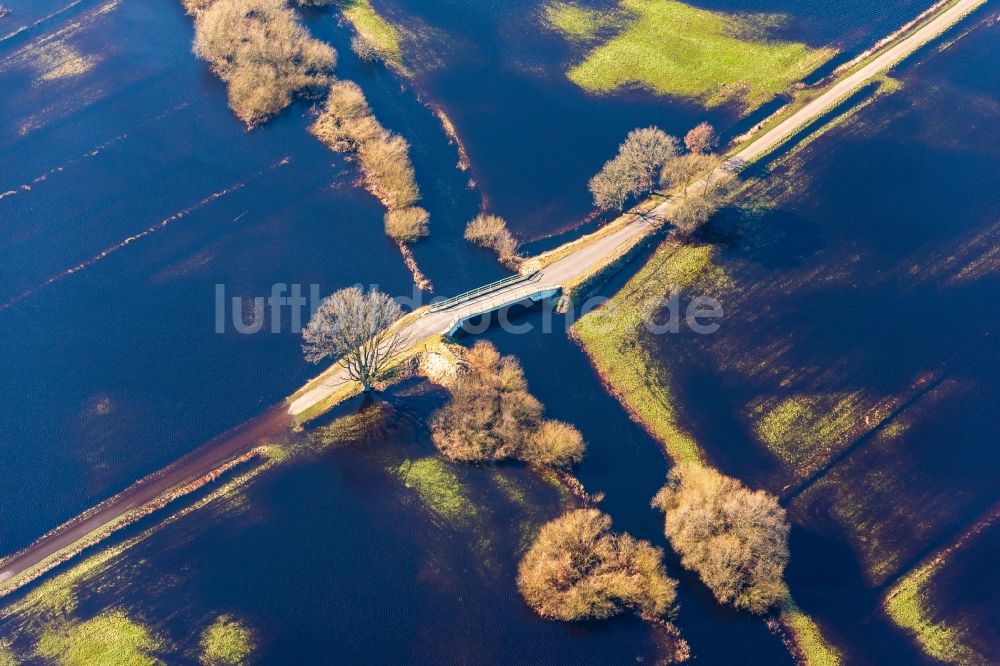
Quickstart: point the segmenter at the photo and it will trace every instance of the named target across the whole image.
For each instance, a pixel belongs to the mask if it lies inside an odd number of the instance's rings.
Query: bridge
[[[8,593],[76,554],[86,542],[95,543],[115,530],[127,513],[156,504],[165,494],[187,486],[205,474],[251,451],[259,442],[284,430],[294,418],[333,395],[347,379],[337,365],[308,384],[292,399],[214,439],[164,469],[137,482],[115,496],[39,538],[36,542],[0,562],[0,596]],[[473,290],[434,305],[411,320],[407,319],[402,333],[409,346],[417,345],[431,336],[456,332],[471,319],[517,303],[538,301],[555,295],[568,285],[576,284],[608,266],[651,235],[659,226],[658,222],[669,217],[673,203],[667,199],[645,214],[630,217],[561,248],[551,263],[528,275],[517,275]],[[770,128],[759,134],[728,159],[721,172],[728,172],[761,158],[828,112],[860,88],[948,30],[988,0],[955,0],[881,47],[861,65],[831,83],[816,96]]]

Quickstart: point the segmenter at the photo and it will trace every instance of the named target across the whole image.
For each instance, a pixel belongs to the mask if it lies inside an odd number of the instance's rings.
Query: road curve
[[[283,431],[293,422],[293,418],[335,392],[344,378],[332,373],[288,405],[279,405],[215,438],[162,470],[139,481],[95,508],[45,535],[25,549],[6,558],[0,565],[0,586],[50,558],[58,559],[74,550],[80,541],[132,510],[151,503],[165,493],[199,479],[233,458],[246,453],[266,439]],[[731,158],[743,162],[751,162],[770,152],[798,131],[820,117],[876,76],[889,70],[922,46],[938,37],[988,0],[958,0],[954,4],[880,51],[855,72],[836,81],[823,93],[753,140]],[[614,232],[582,246],[544,268],[540,280],[548,284],[563,284],[585,276],[595,268],[650,233],[650,218],[665,218],[672,204],[666,200],[645,217],[637,217]],[[475,299],[450,310],[428,314],[414,321],[403,333],[411,345],[447,330],[454,317],[474,311],[482,299]],[[494,298],[504,293],[498,290],[481,298]],[[5,593],[17,588],[7,585]]]

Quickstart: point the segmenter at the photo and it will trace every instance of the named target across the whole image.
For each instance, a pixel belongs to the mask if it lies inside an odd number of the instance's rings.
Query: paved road
[[[960,0],[932,20],[893,45],[852,74],[840,80],[829,89],[768,131],[756,138],[732,159],[750,162],[767,153],[797,131],[821,116],[855,92],[874,77],[890,69],[921,47],[942,34],[966,15],[987,2],[987,0]]]
[[[263,440],[280,432],[289,425],[293,417],[328,396],[342,384],[343,377],[333,373],[285,408],[280,406],[219,436],[161,471],[134,484],[82,518],[78,518],[37,541],[26,549],[8,558],[0,567],[0,583],[18,575],[42,561],[72,548],[78,541],[132,509],[153,501],[168,490],[194,481],[232,458],[248,451]],[[844,78],[774,127],[757,137],[734,156],[735,160],[750,162],[769,152],[790,136],[824,114],[875,76],[890,69],[916,50],[941,34],[987,0],[959,0],[955,4],[881,53],[856,72]],[[622,246],[634,243],[650,231],[650,221],[637,217],[617,231],[583,246],[543,269],[539,284],[563,284],[583,276],[610,257],[616,256]],[[447,311],[428,314],[412,323],[405,332],[408,342],[416,344],[432,335],[446,331],[455,317],[481,310],[484,300],[504,295],[500,290]],[[652,211],[651,217],[666,217],[672,204],[667,200]],[[508,288],[513,293],[522,285]]]
[[[773,150],[798,131],[825,114],[876,76],[890,69],[925,44],[939,36],[962,18],[988,0],[960,0],[932,20],[903,38],[855,72],[833,84],[830,88],[779,123],[759,136],[730,158],[731,163],[750,163]],[[608,257],[616,255],[621,247],[649,233],[651,228],[649,220],[637,218],[616,232],[585,246],[543,269],[538,283],[560,285],[586,275]],[[410,344],[416,344],[432,335],[447,332],[454,317],[468,315],[480,309],[482,300],[501,297],[506,293],[513,295],[523,286],[516,284],[444,312],[430,314],[414,322],[405,334]],[[323,382],[291,403],[289,413],[296,416],[328,396],[348,380],[343,374],[332,373]],[[666,200],[650,213],[649,217],[665,219],[673,202]]]
[[[633,243],[652,229],[650,220],[638,219],[607,235],[554,262],[540,271],[541,275],[533,282],[533,286],[529,291],[524,283],[516,283],[507,288],[487,293],[444,311],[429,313],[416,320],[404,330],[403,335],[409,345],[416,345],[430,337],[447,332],[456,318],[462,318],[481,312],[486,305],[493,305],[498,299],[514,302],[527,296],[526,292],[549,285],[562,285],[587,274],[608,257],[616,256],[621,245]],[[288,413],[297,416],[328,397],[349,380],[343,372],[331,372],[316,385],[289,404]]]

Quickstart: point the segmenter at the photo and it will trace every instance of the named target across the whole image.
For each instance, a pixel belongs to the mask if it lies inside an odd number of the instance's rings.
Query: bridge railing
[[[561,286],[556,284],[540,284],[515,290],[484,301],[478,304],[474,309],[459,313],[450,322],[447,331],[452,330],[462,321],[494,311],[508,305],[512,305],[524,299],[551,291],[557,293],[561,290]]]
[[[444,300],[433,303],[429,306],[429,312],[438,312],[472,300],[485,294],[517,284],[535,282],[541,277],[541,271],[536,271],[530,274],[510,276]]]

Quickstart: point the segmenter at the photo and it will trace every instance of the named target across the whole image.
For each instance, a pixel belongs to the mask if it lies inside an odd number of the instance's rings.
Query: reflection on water
[[[995,245],[1000,186],[995,170],[984,167],[1000,158],[994,137],[1000,129],[1000,76],[982,64],[998,57],[997,25],[982,25],[942,53],[927,53],[902,70],[903,91],[876,102],[845,126],[831,132],[790,159],[753,190],[743,209],[730,211],[713,226],[714,236],[728,241],[720,259],[737,286],[722,298],[726,314],[722,330],[714,336],[662,340],[659,353],[675,379],[687,424],[724,471],[781,494],[794,520],[789,580],[798,602],[824,625],[834,643],[847,646],[859,661],[902,664],[920,658],[911,643],[879,615],[884,587],[930,553],[953,542],[998,500],[994,470],[1000,462],[995,446],[998,357],[992,340],[998,331]]]
[[[566,79],[565,71],[580,57],[561,37],[543,27],[543,0],[461,3],[461,8],[450,0],[411,3],[406,0],[381,0],[380,5],[409,28],[418,87],[449,114],[469,152],[473,174],[487,197],[492,211],[508,218],[511,228],[527,240],[547,235],[578,223],[592,211],[585,183],[615,151],[629,129],[654,124],[679,136],[704,119],[716,124],[726,139],[734,135],[729,129],[737,119],[735,108],[706,111],[699,105],[632,90],[609,96],[589,95]],[[693,2],[696,6],[727,11],[772,12],[786,14],[788,19],[774,37],[819,46],[834,43],[846,54],[857,53],[929,7],[927,0],[898,0],[874,3],[857,0],[812,0],[805,2],[770,0],[766,2]],[[588,4],[606,8],[614,3],[604,0]]]
[[[356,171],[309,136],[310,109],[304,103],[249,134],[228,113],[223,86],[190,54],[191,26],[178,3],[80,1],[64,9],[25,1],[0,26],[26,29],[0,42],[0,98],[0,244],[0,331],[4,362],[0,424],[0,551],[5,553],[280,399],[316,370],[302,362],[295,336],[214,334],[214,285],[224,283],[230,296],[265,296],[276,282],[322,285],[324,292],[358,281],[409,294],[410,276],[382,231],[382,208],[353,185]],[[983,64],[997,59],[995,29],[977,32],[907,73],[908,90],[873,107],[859,127],[823,138],[808,153],[808,193],[720,230],[735,239],[726,257],[750,296],[727,307],[732,328],[706,349],[686,349],[678,375],[691,427],[727,472],[779,490],[787,474],[758,447],[744,409],[756,398],[782,392],[895,394],[926,370],[940,371],[959,387],[884,441],[843,462],[861,471],[800,496],[790,575],[797,599],[831,628],[833,641],[887,664],[918,657],[881,622],[868,622],[878,599],[862,567],[888,552],[897,570],[953,534],[993,498],[989,476],[996,358],[986,337],[995,331],[995,239],[998,183],[983,162],[995,160],[997,79]],[[167,527],[126,555],[113,586],[88,588],[82,614],[118,604],[140,612],[180,646],[222,611],[237,615],[260,632],[263,661],[373,661],[614,662],[657,657],[655,633],[633,618],[577,626],[540,621],[517,598],[513,575],[531,528],[560,511],[560,494],[519,466],[479,468],[433,463],[438,478],[456,479],[475,516],[455,523],[426,502],[410,472],[433,452],[422,423],[443,398],[423,387],[391,396],[400,409],[390,424],[365,440],[268,473],[235,509],[203,512]],[[590,212],[584,183],[632,126],[654,123],[678,133],[705,117],[726,128],[731,116],[636,93],[590,98],[564,80],[565,46],[537,30],[537,3],[385,3],[421,34],[437,62],[417,62],[413,88],[349,55],[346,34],[328,10],[306,13],[309,29],[341,50],[340,75],[359,81],[382,123],[410,139],[433,235],[414,248],[418,261],[445,294],[503,275],[491,258],[461,241],[461,230],[485,197],[527,239],[570,226]],[[591,447],[578,475],[621,529],[664,546],[660,520],[647,504],[667,472],[661,451],[600,388],[581,351],[560,336],[490,334],[503,352],[520,355],[533,391],[553,416],[578,425]],[[788,654],[760,621],[718,607],[701,585],[668,555],[668,569],[681,580],[679,626],[698,657],[708,663],[788,663]],[[913,2],[878,4],[845,1],[751,7],[793,15],[781,36],[857,50],[924,8]],[[478,191],[455,166],[457,154],[416,92],[444,106],[470,150]],[[782,348],[767,360],[775,372],[747,377],[728,365],[738,353]],[[879,491],[854,524],[842,509]],[[888,487],[865,473],[884,469],[898,474]],[[44,36],[73,24],[54,48]],[[870,553],[861,539],[870,532],[881,539]],[[48,48],[40,67],[28,48]],[[776,273],[788,280],[762,289]],[[883,507],[902,508],[890,522]]]
[[[5,363],[0,458],[7,472],[0,484],[0,497],[11,512],[0,528],[0,550],[9,551],[289,394],[316,370],[302,362],[297,337],[290,335],[214,333],[215,284],[224,284],[230,296],[266,296],[274,283],[319,284],[323,293],[354,283],[374,284],[391,293],[410,294],[410,277],[392,243],[384,237],[382,211],[374,199],[355,188],[356,171],[306,133],[310,109],[300,103],[266,126],[247,133],[228,111],[223,86],[190,54],[192,28],[180,5],[127,2],[85,3],[45,29],[54,32],[73,24],[68,47],[97,63],[82,75],[45,81],[20,54],[45,43],[45,31],[26,32],[0,44],[0,86],[17,94],[0,96],[0,141],[4,154],[0,207],[3,260],[0,264],[0,308]],[[443,269],[433,280],[448,293],[504,274],[495,263],[476,262],[459,235],[466,219],[478,209],[478,197],[455,166],[456,158],[435,117],[385,71],[371,70],[360,77],[379,113],[395,101],[397,115],[386,114],[386,124],[405,133],[413,143],[418,173],[427,175],[425,204],[434,216],[434,236],[415,250],[421,263]],[[116,407],[98,418],[87,409],[99,395]],[[347,77],[360,69],[346,52],[340,70]],[[314,18],[334,33],[331,16]],[[410,114],[407,126],[397,127],[401,114]]]

